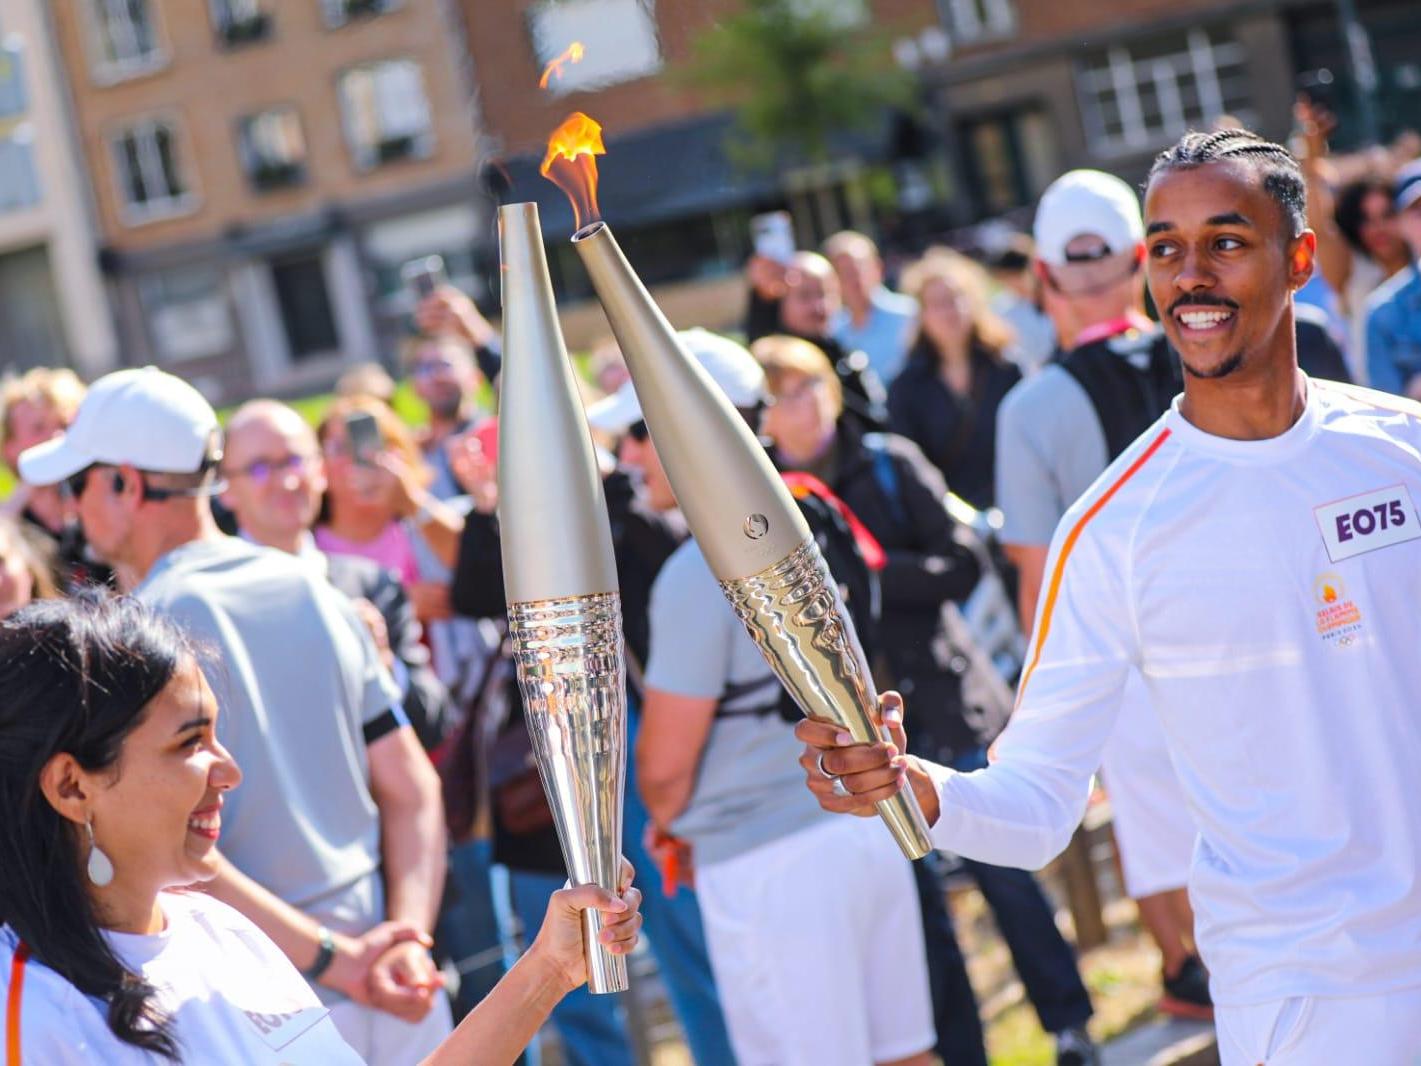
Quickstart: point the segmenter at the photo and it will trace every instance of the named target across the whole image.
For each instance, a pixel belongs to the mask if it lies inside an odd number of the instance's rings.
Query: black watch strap
[[[303,974],[309,981],[316,981],[323,975],[330,966],[335,956],[335,946],[333,936],[330,930],[322,924],[317,931],[319,946],[318,953],[314,962]]]

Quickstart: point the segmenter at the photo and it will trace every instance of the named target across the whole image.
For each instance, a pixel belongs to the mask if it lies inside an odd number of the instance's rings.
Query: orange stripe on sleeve
[[[23,985],[25,972],[25,964],[29,955],[29,948],[22,942],[17,945],[12,961],[11,978],[8,992],[6,1030],[6,1066],[21,1066],[21,1036],[20,1027]]]
[[[1045,603],[1037,629],[1032,658],[1018,687],[1016,705],[1019,706],[1023,695],[1041,656],[1041,650],[1049,634],[1053,613],[1063,576],[1064,568],[1069,556],[1085,527],[1105,506],[1110,500],[1152,457],[1171,434],[1170,429],[1164,429],[1145,450],[1087,510],[1077,521],[1064,540],[1049,582]]]

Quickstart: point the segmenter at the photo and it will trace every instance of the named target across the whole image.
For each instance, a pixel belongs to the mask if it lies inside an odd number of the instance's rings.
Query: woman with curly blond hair
[[[914,441],[946,479],[951,490],[977,508],[991,506],[993,499],[996,412],[1003,398],[1023,375],[1004,355],[1013,340],[1010,328],[988,308],[986,272],[966,257],[946,250],[931,252],[904,272],[902,288],[920,304],[919,330],[906,365],[889,390],[890,428]]]

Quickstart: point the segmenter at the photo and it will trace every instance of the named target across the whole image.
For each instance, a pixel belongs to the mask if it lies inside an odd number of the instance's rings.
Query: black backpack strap
[[[1106,440],[1108,459],[1112,461],[1164,413],[1177,390],[1179,380],[1174,357],[1160,334],[1149,344],[1147,365],[1140,367],[1127,355],[1110,350],[1109,343],[1083,345],[1061,357],[1059,363],[1083,388],[1092,405]]]
[[[781,687],[777,678],[771,674],[750,681],[742,682],[728,682],[717,701],[714,716],[719,719],[746,716],[761,716],[778,713]],[[764,700],[752,702],[748,706],[729,708],[727,704],[761,691],[764,690]]]

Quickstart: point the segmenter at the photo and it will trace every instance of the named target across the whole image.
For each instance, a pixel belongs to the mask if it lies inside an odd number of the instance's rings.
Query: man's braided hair
[[[1160,174],[1168,170],[1190,169],[1214,162],[1235,161],[1251,166],[1261,173],[1263,187],[1281,207],[1290,227],[1290,237],[1297,237],[1306,227],[1306,185],[1298,162],[1289,150],[1250,131],[1239,129],[1225,129],[1207,133],[1192,131],[1185,134],[1176,144],[1160,153],[1155,159],[1146,183],[1147,187]]]

